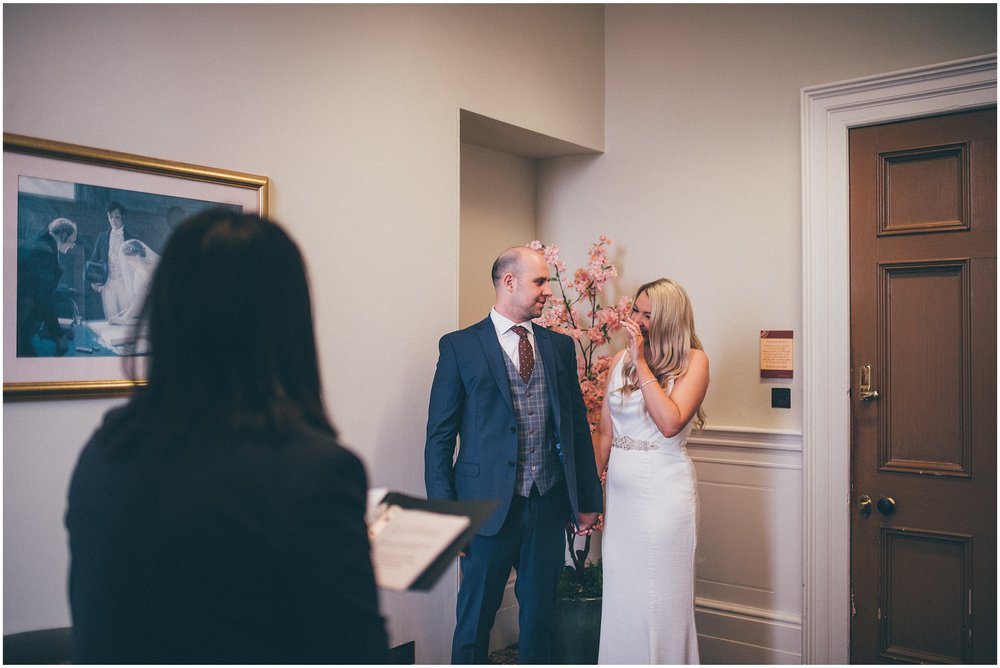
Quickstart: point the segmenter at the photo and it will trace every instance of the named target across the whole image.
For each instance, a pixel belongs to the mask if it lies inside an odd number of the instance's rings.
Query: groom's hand
[[[598,520],[599,514],[595,512],[593,513],[578,513],[578,524],[577,535],[588,535],[592,533]]]

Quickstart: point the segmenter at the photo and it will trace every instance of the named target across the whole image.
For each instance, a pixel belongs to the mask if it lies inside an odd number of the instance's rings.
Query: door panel
[[[883,528],[882,535],[884,574],[887,583],[880,609],[893,611],[884,625],[881,645],[886,648],[885,655],[927,663],[952,663],[971,656],[970,638],[964,631],[970,623],[966,597],[960,594],[971,587],[971,537],[940,533],[905,531]],[[913,587],[913,582],[921,582],[923,586]]]
[[[967,145],[957,145],[892,152],[881,155],[879,166],[883,172],[885,195],[882,234],[895,234],[965,229],[968,219],[966,191],[965,185],[969,180],[964,168],[968,163]]]
[[[970,372],[967,356],[966,328],[969,323],[967,262],[963,261],[880,264],[880,308],[887,311],[878,314],[879,334],[885,342],[880,351],[878,367],[885,370],[880,399],[879,470],[936,472],[944,474],[967,474],[969,402],[968,393]],[[928,392],[930,387],[955,388],[950,393]]]
[[[851,658],[855,662],[996,663],[996,110],[991,109],[853,129],[850,133],[852,439],[851,591],[852,599]],[[871,370],[863,388],[862,368]]]

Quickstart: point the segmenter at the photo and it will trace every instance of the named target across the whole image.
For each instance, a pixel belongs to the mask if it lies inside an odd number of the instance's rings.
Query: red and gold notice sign
[[[792,378],[794,361],[793,346],[793,332],[789,330],[760,330],[760,377],[765,378]]]

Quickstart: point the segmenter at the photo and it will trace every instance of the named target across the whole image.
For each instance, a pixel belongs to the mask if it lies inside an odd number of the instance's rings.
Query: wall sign
[[[793,378],[794,355],[793,350],[793,330],[760,330],[760,378]]]

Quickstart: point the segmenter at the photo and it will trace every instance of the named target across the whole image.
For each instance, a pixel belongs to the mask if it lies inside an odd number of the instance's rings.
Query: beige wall
[[[642,282],[664,275],[679,279],[693,298],[699,334],[711,359],[712,383],[705,403],[710,430],[693,436],[687,450],[695,463],[701,507],[696,592],[696,615],[702,659],[708,663],[799,663],[804,659],[803,634],[803,491],[802,386],[805,373],[801,353],[803,312],[800,93],[801,88],[996,52],[996,11],[994,5],[806,5],[608,5],[606,11],[606,134],[604,155],[553,159],[539,164],[539,238],[560,245],[571,268],[583,263],[587,247],[603,232],[615,240],[613,257],[622,273],[614,288],[628,295]],[[759,329],[793,329],[797,337],[795,377],[792,381],[762,381],[757,370]],[[792,387],[792,410],[770,408],[770,388]]]
[[[768,408],[769,386],[757,374],[757,329],[801,329],[802,300],[799,163],[799,91],[802,87],[996,51],[995,5],[633,5],[353,6],[4,5],[4,131],[267,175],[272,179],[272,212],[302,242],[313,281],[323,373],[334,421],[367,464],[373,484],[421,494],[422,432],[438,337],[459,324],[460,284],[481,279],[461,266],[459,108],[605,152],[602,156],[543,161],[538,167],[538,237],[561,246],[568,265],[582,264],[588,245],[602,232],[614,238],[622,294],[651,277],[668,274],[682,281],[695,301],[698,330],[711,356],[713,380],[706,406],[711,425],[764,433],[801,431],[801,357],[797,358],[792,411]],[[80,446],[113,401],[77,401],[4,405],[4,632],[68,624],[65,596],[66,550],[61,522],[68,476]],[[455,589],[453,578],[431,593],[384,596],[395,642],[416,639],[418,663],[446,663]],[[797,542],[801,523],[784,518],[778,503],[772,526],[778,538],[760,548],[774,555],[775,601],[742,600],[743,605],[772,605],[783,628],[794,620],[799,558],[783,547]],[[776,486],[776,499],[800,498],[798,483],[754,479],[725,463],[698,461],[699,475],[731,487]],[[781,453],[780,471],[796,471],[794,437]],[[755,470],[769,471],[768,451],[755,445]],[[719,450],[698,445],[706,461]],[[794,646],[777,657],[795,658]]]
[[[710,426],[801,432],[802,346],[797,344],[791,410],[770,408],[770,387],[790,386],[788,381],[762,381],[758,366],[759,329],[793,329],[801,345],[802,312],[799,94],[804,87],[994,52],[996,48],[996,9],[994,5],[938,5],[608,5],[606,12],[606,143],[604,156],[548,160],[540,166],[539,235],[563,248],[563,259],[575,267],[585,260],[586,247],[602,232],[616,241],[620,292],[630,294],[638,285],[664,275],[681,281],[693,300],[698,332],[710,356],[712,382],[705,405]]]
[[[272,213],[301,242],[312,279],[323,377],[332,415],[345,441],[364,458],[373,484],[422,495],[422,437],[438,337],[458,326],[459,230],[459,111],[460,107],[596,149],[603,143],[603,7],[599,5],[470,6],[464,5],[9,5],[4,6],[4,131],[270,176]],[[83,442],[112,401],[4,405],[4,630],[12,632],[69,623],[65,598],[66,554],[62,519],[68,475]],[[384,596],[394,643],[416,639],[417,660],[426,663],[447,662],[456,579],[448,577],[433,593]]]

